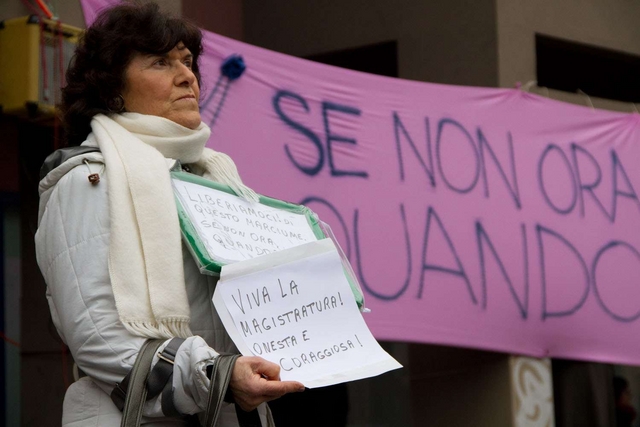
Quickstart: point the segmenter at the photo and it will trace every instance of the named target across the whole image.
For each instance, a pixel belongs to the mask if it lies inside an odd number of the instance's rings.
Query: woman
[[[203,147],[211,132],[200,119],[198,103],[200,93],[198,59],[202,51],[200,31],[190,23],[161,14],[156,4],[116,6],[103,12],[80,41],[63,90],[62,112],[70,145],[83,145],[72,153],[61,151],[50,157],[43,168],[46,174],[40,184],[41,201],[39,226],[36,237],[38,263],[48,286],[47,296],[54,322],[84,376],[66,391],[63,416],[63,426],[119,426],[122,414],[110,396],[132,367],[143,343],[149,338],[165,338],[168,346],[174,336],[183,338],[164,350],[166,355],[174,344],[176,348],[171,375],[161,393],[145,403],[144,422],[148,425],[186,425],[184,415],[201,413],[205,408],[209,384],[207,370],[221,353],[237,352],[210,301],[217,280],[200,274],[188,250],[183,247],[168,170],[186,164],[190,171],[231,186],[246,199],[256,199],[256,194],[242,183],[230,158]],[[246,412],[260,406],[262,424],[267,426],[264,402],[304,388],[299,382],[279,382],[279,367],[258,357],[239,357],[230,379],[231,398]],[[238,425],[233,405],[224,405],[218,425]]]

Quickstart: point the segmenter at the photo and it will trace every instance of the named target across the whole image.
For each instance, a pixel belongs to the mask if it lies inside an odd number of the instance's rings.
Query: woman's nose
[[[185,65],[181,63],[178,66],[176,77],[176,85],[192,85],[196,80],[195,74],[193,73],[192,69]]]

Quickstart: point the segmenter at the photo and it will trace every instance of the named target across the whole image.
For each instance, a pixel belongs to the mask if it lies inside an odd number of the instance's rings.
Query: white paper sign
[[[402,366],[383,350],[369,331],[359,311],[344,273],[341,260],[331,239],[324,239],[254,259],[224,266],[214,294],[213,301],[226,329],[242,354],[260,356],[281,366],[281,380],[296,380],[310,388],[325,386],[375,376]]]
[[[252,203],[233,195],[201,185],[173,178],[173,183],[181,202],[209,253],[210,257],[222,263],[230,263],[256,257],[317,240],[305,216],[256,203]]]

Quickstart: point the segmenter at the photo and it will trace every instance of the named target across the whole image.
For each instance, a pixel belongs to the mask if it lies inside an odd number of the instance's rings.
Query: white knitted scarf
[[[204,172],[204,177],[228,185],[240,196],[250,200],[258,200],[257,194],[243,185],[233,162],[227,155],[204,148],[211,131],[203,122],[195,131],[164,118],[134,113],[126,113],[109,117],[101,114],[95,116],[91,123],[93,136],[105,159],[105,170],[109,185],[109,204],[111,228],[108,266],[116,305],[120,319],[128,330],[138,336],[153,338],[188,337],[192,334],[189,327],[190,315],[183,271],[181,237],[176,207],[166,158],[179,160],[184,164],[193,164]]]

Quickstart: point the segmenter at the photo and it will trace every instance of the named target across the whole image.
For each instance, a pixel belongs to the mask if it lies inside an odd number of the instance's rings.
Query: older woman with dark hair
[[[64,403],[63,426],[120,426],[123,382],[133,365],[144,342],[150,338],[166,340],[153,360],[153,367],[165,366],[165,384],[144,404],[144,425],[186,425],[205,409],[210,385],[209,373],[220,353],[237,352],[210,301],[217,281],[213,277],[201,275],[188,250],[182,246],[176,208],[171,187],[169,170],[181,167],[212,180],[227,184],[239,195],[253,201],[258,196],[242,183],[229,156],[204,148],[211,131],[200,119],[198,100],[200,95],[198,60],[202,50],[200,31],[192,24],[160,13],[157,6],[124,4],[104,11],[81,39],[68,72],[61,108],[70,146],[81,145],[54,153],[45,163],[40,184],[41,201],[36,241],[38,262],[47,284],[47,296],[54,323],[84,375],[67,390]],[[263,426],[270,422],[264,402],[304,388],[300,383],[279,381],[279,367],[258,357],[239,357],[233,369],[227,398],[246,412],[258,408]],[[238,425],[236,412],[231,404],[224,406],[218,426]]]

